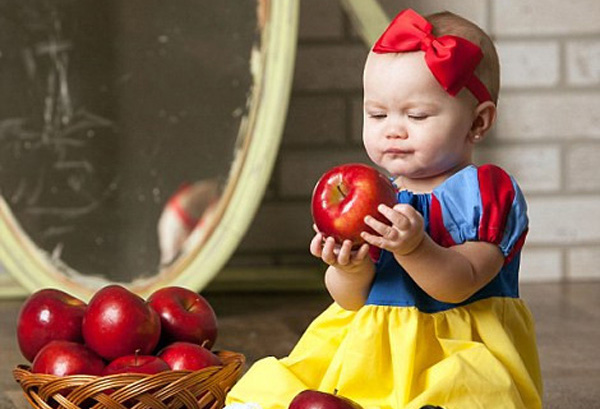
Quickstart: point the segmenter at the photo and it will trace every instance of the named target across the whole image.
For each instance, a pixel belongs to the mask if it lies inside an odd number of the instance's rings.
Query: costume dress
[[[376,263],[376,273],[366,304],[357,311],[347,311],[334,303],[312,322],[288,357],[278,360],[270,356],[256,362],[234,387],[227,398],[227,402],[257,402],[265,409],[285,409],[297,393],[305,389],[316,389],[332,393],[336,388],[339,394],[356,401],[366,409],[417,409],[426,404],[439,405],[446,409],[502,408],[541,409],[542,386],[532,316],[518,292],[518,274],[521,250],[528,228],[525,200],[514,179],[497,166],[485,165],[480,167],[469,166],[454,174],[429,194],[416,194],[406,191],[398,191],[398,202],[410,204],[423,215],[426,230],[433,240],[445,247],[470,241],[484,241],[497,244],[505,257],[505,264],[494,279],[464,302],[453,304],[437,301],[422,291],[388,251],[382,251]]]

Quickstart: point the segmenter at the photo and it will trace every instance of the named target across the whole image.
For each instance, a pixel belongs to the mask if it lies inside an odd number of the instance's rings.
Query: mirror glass
[[[54,265],[114,281],[127,281],[152,276],[170,267],[181,252],[182,241],[189,226],[197,225],[209,231],[216,218],[210,216],[211,210],[219,207],[239,145],[241,125],[248,113],[248,100],[252,89],[251,57],[260,40],[257,3],[235,0],[221,0],[217,3],[198,0],[165,1],[147,0],[95,1],[87,0],[0,0],[0,177],[0,193],[25,234],[47,255]]]

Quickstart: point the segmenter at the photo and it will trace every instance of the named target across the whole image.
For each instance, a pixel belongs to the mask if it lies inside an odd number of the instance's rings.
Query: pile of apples
[[[102,376],[119,373],[132,373],[153,374],[167,370],[196,370],[223,364],[217,355],[211,351],[217,336],[217,320],[213,309],[203,296],[186,288],[173,286],[157,290],[145,300],[127,289],[119,285],[109,285],[97,291],[87,304],[66,292],[55,289],[43,289],[31,295],[22,306],[17,320],[17,335],[19,347],[24,357],[31,363],[31,372],[64,376],[82,374]]]

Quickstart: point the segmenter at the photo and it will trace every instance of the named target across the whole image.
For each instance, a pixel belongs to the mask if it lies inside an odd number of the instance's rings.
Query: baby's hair
[[[497,104],[500,85],[500,67],[498,55],[495,47],[490,37],[478,26],[472,22],[448,11],[444,11],[426,16],[426,18],[433,26],[433,34],[437,37],[445,35],[452,35],[466,39],[477,45],[481,48],[483,54],[483,58],[477,67],[475,73],[482,82],[486,85],[494,103]]]

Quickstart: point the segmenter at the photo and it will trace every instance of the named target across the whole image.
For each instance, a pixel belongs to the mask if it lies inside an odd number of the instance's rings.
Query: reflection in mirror
[[[252,82],[250,63],[253,48],[258,44],[256,3],[234,0],[220,0],[216,8],[214,3],[188,0],[174,2],[139,0],[106,1],[78,0],[0,0],[0,193],[26,234],[59,267],[116,281],[127,281],[154,275],[177,258],[188,235],[197,236],[190,242],[200,244],[215,218],[211,216],[225,190],[236,149],[242,143],[237,136],[247,111]],[[193,226],[203,226],[192,234]]]
[[[218,182],[214,178],[183,185],[168,201],[163,210],[158,223],[158,234],[160,253],[160,264],[162,268],[166,268],[176,261],[189,247],[201,242],[200,238],[207,230],[206,226],[210,225],[214,215],[220,195]]]

